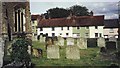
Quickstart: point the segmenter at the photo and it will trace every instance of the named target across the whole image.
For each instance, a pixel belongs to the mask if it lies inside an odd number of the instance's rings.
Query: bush
[[[12,49],[11,56],[12,61],[17,62],[21,62],[25,64],[26,65],[28,65],[31,60],[30,61],[30,56],[27,51],[28,49],[29,44],[30,45],[29,41],[27,41],[27,40],[23,38],[21,38],[17,39],[12,45]]]

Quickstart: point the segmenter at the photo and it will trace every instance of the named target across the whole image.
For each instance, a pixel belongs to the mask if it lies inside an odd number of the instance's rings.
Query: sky
[[[93,11],[94,13],[94,15],[105,15],[105,19],[114,19],[118,18],[118,2],[120,1],[116,0],[100,0],[98,3],[98,0],[90,0],[86,2],[85,1],[85,0],[82,1],[82,0],[81,1],[77,0],[69,0],[71,1],[65,0],[56,0],[58,1],[52,0],[30,0],[30,8],[31,14],[41,14],[45,13],[48,9],[57,7],[62,8],[68,8],[74,5],[78,5],[85,6],[87,7],[89,11]]]

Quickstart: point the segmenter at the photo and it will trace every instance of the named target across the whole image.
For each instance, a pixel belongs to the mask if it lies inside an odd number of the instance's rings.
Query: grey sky
[[[118,2],[119,1],[113,2],[81,2],[77,1],[71,2],[46,2],[48,1],[44,2],[46,1],[42,2],[38,1],[39,2],[32,2],[31,0],[30,6],[32,15],[33,14],[41,14],[46,12],[46,10],[50,9],[48,8],[53,8],[57,7],[62,8],[69,8],[69,7],[77,4],[78,5],[85,6],[90,10],[88,11],[93,11],[94,13],[94,15],[105,15],[105,19],[118,18],[118,4],[117,6]]]

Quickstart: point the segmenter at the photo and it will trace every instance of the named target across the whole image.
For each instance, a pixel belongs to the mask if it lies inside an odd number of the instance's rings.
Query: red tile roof
[[[37,20],[40,16],[41,15],[31,15],[31,20]]]
[[[74,16],[70,18],[61,18],[47,19],[43,19],[38,22],[38,27],[59,27],[70,26],[74,26],[72,27],[77,26],[103,26],[104,20],[104,15],[100,16]]]

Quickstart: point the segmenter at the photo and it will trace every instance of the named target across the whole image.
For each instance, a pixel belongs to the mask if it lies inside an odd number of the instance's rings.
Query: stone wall
[[[3,63],[4,51],[4,42],[2,38],[0,36],[0,68],[2,67]]]

